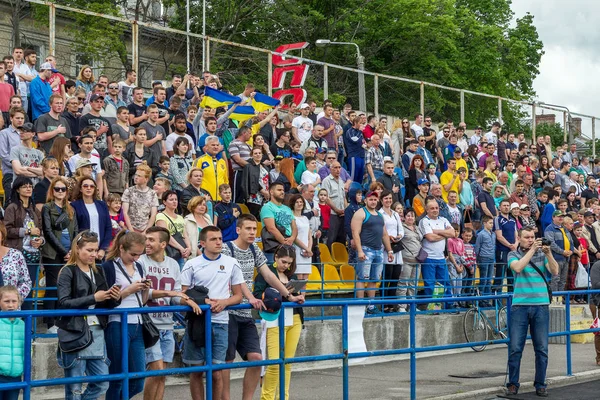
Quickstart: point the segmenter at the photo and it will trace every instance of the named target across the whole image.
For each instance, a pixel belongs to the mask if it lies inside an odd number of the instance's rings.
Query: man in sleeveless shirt
[[[393,253],[387,232],[384,228],[384,223],[383,216],[376,209],[379,198],[377,192],[372,191],[367,194],[365,202],[366,206],[356,211],[351,222],[352,238],[357,251],[358,259],[356,266],[357,287],[356,294],[357,298],[364,298],[364,292],[363,287],[367,288],[367,297],[374,298],[377,290],[376,285],[380,281],[383,268],[384,246],[387,253],[388,262],[393,261]],[[367,313],[372,314],[378,313],[380,311],[372,305],[367,308]]]

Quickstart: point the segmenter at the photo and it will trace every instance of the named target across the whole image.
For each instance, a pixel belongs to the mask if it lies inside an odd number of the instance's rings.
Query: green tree
[[[552,124],[544,122],[537,125],[536,128],[536,137],[544,136],[550,136],[552,148],[554,149],[558,146],[562,146],[564,139],[564,131],[562,126],[558,123],[554,123]],[[531,127],[529,124],[524,127],[523,131],[526,137],[530,139],[532,138],[532,132]]]

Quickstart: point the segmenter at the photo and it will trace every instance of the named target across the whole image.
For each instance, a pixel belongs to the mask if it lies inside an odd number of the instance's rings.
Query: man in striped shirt
[[[507,388],[507,395],[516,395],[519,387],[520,364],[528,328],[530,328],[535,354],[535,374],[534,385],[538,396],[547,397],[546,384],[546,372],[548,361],[549,307],[551,295],[545,277],[546,271],[550,271],[552,275],[558,274],[559,266],[552,254],[550,246],[542,246],[542,239],[535,239],[535,234],[533,228],[526,227],[519,231],[519,246],[508,254],[508,265],[515,275],[513,300],[510,314],[509,333],[510,340],[508,361],[509,377]]]

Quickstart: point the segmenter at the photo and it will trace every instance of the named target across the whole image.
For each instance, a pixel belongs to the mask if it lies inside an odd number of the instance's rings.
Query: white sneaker
[[[57,334],[58,327],[55,325],[49,328],[48,329],[46,333],[49,334]]]

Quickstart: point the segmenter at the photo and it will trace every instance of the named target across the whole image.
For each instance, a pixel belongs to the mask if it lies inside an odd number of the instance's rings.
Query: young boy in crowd
[[[464,267],[465,263],[465,245],[463,241],[460,237],[460,226],[455,223],[451,224],[455,231],[455,237],[447,239],[448,261],[448,268],[449,276],[452,287],[452,293],[454,297],[460,297],[462,290],[462,280],[464,276],[466,276]]]
[[[305,158],[299,153],[301,145],[299,142],[295,141],[290,141],[290,146],[292,150],[292,157],[294,160],[294,168],[296,168],[300,162]]]
[[[0,335],[3,339],[4,358],[0,364],[0,383],[13,383],[21,381],[24,368],[24,354],[25,324],[21,318],[0,318]],[[3,312],[18,311],[23,299],[15,286],[7,285],[0,288],[0,310]],[[0,391],[0,398],[5,399],[16,399],[19,397],[20,389]]]
[[[465,268],[466,278],[463,278],[463,295],[469,295],[472,293],[472,289],[474,285],[475,270],[477,265],[477,262],[474,244],[470,243],[473,239],[474,234],[473,229],[467,227],[463,229],[462,237],[463,241],[465,250],[465,257],[464,255],[465,263]]]
[[[543,236],[545,230],[552,222],[552,215],[556,209],[556,203],[559,199],[559,195],[557,191],[552,189],[548,191],[547,202],[544,208],[540,218],[541,228],[541,235]]]
[[[129,168],[130,168],[129,163],[122,155],[125,149],[126,143],[122,139],[118,138],[113,143],[113,153],[104,159],[102,163],[105,171],[104,179],[106,188],[108,193],[114,193],[122,195],[125,190],[128,186]]]
[[[344,212],[344,225],[347,236],[349,259],[349,265],[354,265],[357,261],[357,251],[352,244],[352,236],[351,221],[356,211],[362,207],[363,197],[362,189],[360,184],[355,182],[350,185],[348,193],[349,197],[349,203]]]
[[[241,214],[241,210],[238,204],[232,203],[232,192],[231,187],[227,184],[221,184],[218,189],[222,201],[217,202],[214,209],[214,224],[222,230],[223,242],[229,242],[237,239],[238,235],[236,231],[236,225],[237,219]]]
[[[328,198],[328,193],[326,189],[320,189],[318,193],[319,204],[321,219],[321,232],[320,243],[327,243],[327,235],[330,224],[331,207],[327,204]]]
[[[171,190],[172,185],[170,180],[166,178],[162,177],[157,177],[154,182],[153,189],[157,195],[158,199],[162,199],[162,195],[168,190]],[[157,211],[160,212],[164,211],[165,207],[160,200]]]
[[[480,291],[480,295],[491,295],[491,286],[494,270],[496,243],[496,235],[493,230],[493,218],[487,215],[482,216],[483,229],[478,232],[475,247],[475,253],[477,256],[477,261],[480,271],[480,280],[479,285]],[[491,306],[490,302],[486,301],[480,302],[480,306],[484,307]]]
[[[165,178],[169,180],[172,186],[173,180],[171,175],[169,171],[170,167],[170,158],[167,156],[161,156],[159,159],[159,165],[160,171],[156,174],[156,178]]]

